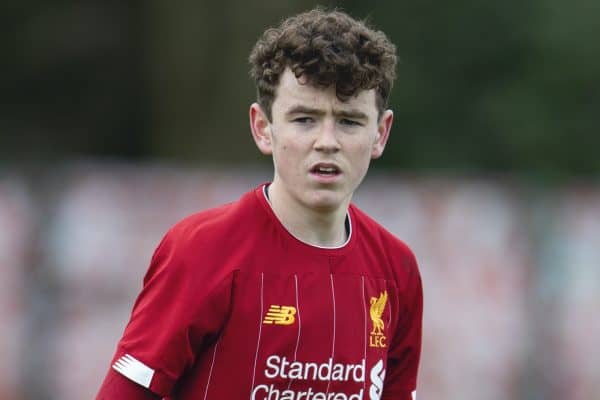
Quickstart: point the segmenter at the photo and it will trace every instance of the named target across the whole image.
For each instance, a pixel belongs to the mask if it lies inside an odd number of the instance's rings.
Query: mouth
[[[342,171],[337,165],[330,163],[318,163],[313,166],[310,171],[312,175],[313,174],[325,177],[334,177],[340,175]]]

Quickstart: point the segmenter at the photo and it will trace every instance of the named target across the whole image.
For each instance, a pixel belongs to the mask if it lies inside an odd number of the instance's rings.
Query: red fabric
[[[145,388],[131,381],[110,368],[95,400],[119,400],[123,399],[132,400],[160,400],[161,398]]]
[[[415,389],[421,342],[422,287],[414,256],[406,246],[354,206],[350,206],[351,237],[342,248],[322,249],[303,243],[288,233],[274,215],[262,191],[259,187],[234,203],[188,217],[170,230],[156,250],[129,323],[119,344],[114,361],[127,353],[155,371],[149,389],[162,396],[183,399],[249,399],[264,400],[277,391],[283,396],[313,393],[311,399],[317,400],[327,393],[338,393],[337,399],[369,398],[370,391],[384,399],[410,399],[410,393]],[[379,317],[372,318],[371,312],[377,300],[385,300]],[[268,314],[283,324],[269,323]]]

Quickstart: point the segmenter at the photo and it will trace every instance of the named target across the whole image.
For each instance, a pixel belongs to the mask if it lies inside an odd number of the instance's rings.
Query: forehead
[[[369,116],[377,114],[375,90],[373,89],[360,91],[355,95],[345,101],[341,101],[337,98],[334,87],[320,88],[302,82],[302,77],[299,81],[290,70],[286,69],[282,75],[277,89],[273,105],[273,111],[285,112],[286,109],[299,105],[309,106],[313,108],[323,109],[324,111],[333,110],[359,109]]]

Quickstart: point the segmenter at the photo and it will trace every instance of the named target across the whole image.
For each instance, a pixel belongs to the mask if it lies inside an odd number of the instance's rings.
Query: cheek
[[[292,147],[288,144],[281,144],[274,149],[273,158],[280,174],[283,175],[290,175],[293,171],[295,165],[298,165],[295,154]]]
[[[364,162],[370,160],[373,148],[373,144],[365,142],[356,146],[354,153],[354,157],[357,162]]]
[[[362,144],[357,147],[353,153],[352,159],[351,161],[354,167],[354,170],[357,176],[362,176],[368,168],[371,161],[372,150],[372,146],[368,144]]]
[[[276,153],[280,161],[281,162],[285,163],[290,157],[293,157],[294,152],[291,150],[289,144],[281,143],[276,146],[274,150]]]

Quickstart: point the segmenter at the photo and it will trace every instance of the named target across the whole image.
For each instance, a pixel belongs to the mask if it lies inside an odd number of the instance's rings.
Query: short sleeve
[[[113,361],[112,368],[124,376],[161,396],[168,396],[178,380],[195,362],[200,353],[215,340],[225,321],[229,311],[233,273],[216,267],[216,262],[201,262],[211,259],[210,255],[170,231],[163,239],[154,253],[140,293],[134,305],[130,320],[118,345]]]
[[[411,252],[409,259],[410,271],[408,282],[401,296],[404,299],[394,337],[389,350],[387,368],[382,400],[413,400],[415,395],[421,350],[423,303],[423,296],[422,283],[415,259]]]

